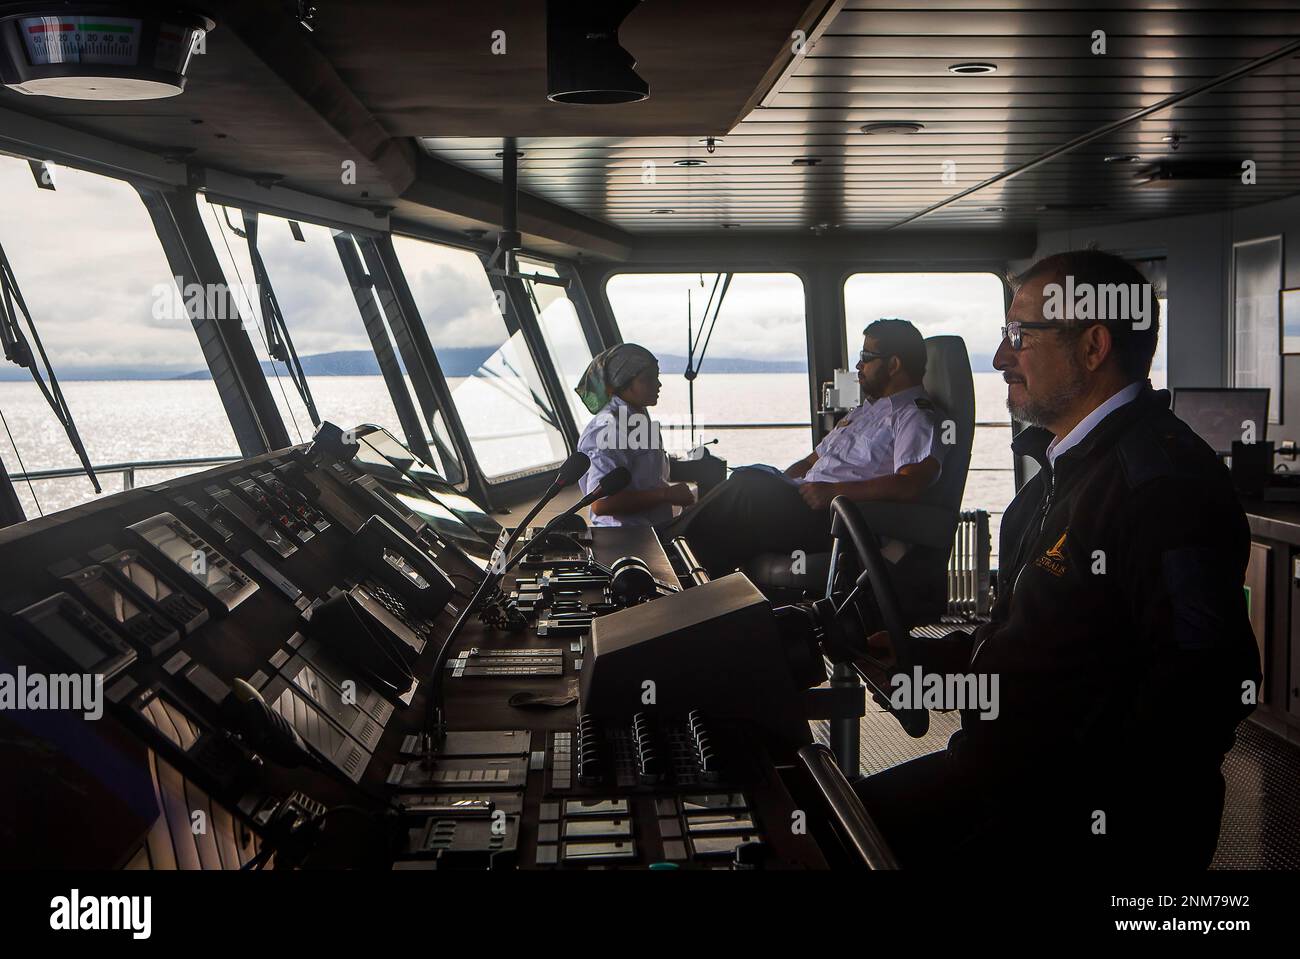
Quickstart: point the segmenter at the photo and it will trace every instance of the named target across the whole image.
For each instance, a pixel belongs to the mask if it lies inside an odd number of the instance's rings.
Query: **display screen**
[[[452,542],[459,546],[472,561],[482,569],[487,569],[493,550],[462,523],[455,515],[435,501],[414,496],[404,492],[390,493],[407,509],[416,514],[433,528],[434,532],[444,540]]]
[[[153,600],[160,601],[172,595],[173,591],[167,583],[161,579],[151,570],[138,560],[129,558],[121,558],[113,562],[113,567],[143,593]]]
[[[102,665],[112,652],[72,624],[65,621],[57,630],[51,633],[50,637],[66,655],[82,669],[89,672]]]
[[[81,591],[94,603],[96,607],[113,621],[119,623],[125,623],[140,614],[140,609],[104,576],[97,575],[84,578],[79,583]]]
[[[1231,455],[1233,441],[1265,442],[1268,421],[1269,389],[1205,389],[1185,388],[1174,390],[1173,407],[1174,415],[1183,420],[1216,452],[1222,455]]]
[[[238,585],[222,566],[212,561],[213,557],[203,557],[198,550],[169,527],[162,526],[151,529],[147,534],[151,543],[169,559],[199,582],[214,596],[229,590],[237,589]]]
[[[500,525],[471,499],[460,493],[439,474],[416,457],[387,431],[377,430],[358,434],[358,452],[354,462],[357,467],[383,481],[390,487],[400,487],[402,492],[435,506],[434,515],[441,513],[440,521],[445,525],[454,522],[464,528],[455,539],[475,538],[494,544],[501,530]]]

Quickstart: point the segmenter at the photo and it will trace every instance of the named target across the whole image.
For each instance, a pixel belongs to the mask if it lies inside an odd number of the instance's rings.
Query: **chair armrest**
[[[958,512],[949,508],[925,503],[903,503],[883,501],[866,501],[852,503],[876,536],[895,539],[912,544],[946,550],[951,547],[959,517]]]

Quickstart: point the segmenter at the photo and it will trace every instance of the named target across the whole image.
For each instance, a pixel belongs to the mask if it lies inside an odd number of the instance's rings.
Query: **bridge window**
[[[480,259],[474,253],[414,238],[395,236],[394,247],[479,464],[486,478],[499,482],[558,464],[568,452],[552,406],[516,319],[499,306]]]
[[[125,182],[67,167],[53,168],[54,190],[39,189],[26,160],[0,155],[0,238],[92,463],[96,466],[239,455],[237,444],[180,296],[150,217],[137,192]],[[0,435],[0,456],[10,474],[75,469],[72,477],[14,482],[28,517],[78,505],[96,496],[68,439],[27,370],[0,360],[0,405],[9,431]],[[106,493],[119,491],[125,482],[150,483],[203,468],[195,464],[134,472],[106,471],[99,477]]]
[[[554,367],[564,389],[577,427],[580,431],[592,417],[577,395],[575,387],[592,358],[592,353],[576,310],[564,287],[526,279],[525,286],[538,319],[544,341]],[[519,259],[519,271],[523,274],[558,278],[559,274],[554,268],[536,261]]]
[[[675,273],[671,274],[618,274],[608,281],[605,291],[624,341],[640,343],[659,356],[663,390],[654,415],[662,422],[665,448],[683,450],[691,447],[690,387],[685,377],[689,338],[697,343],[694,365],[700,373],[694,382],[695,442],[719,441],[711,450],[734,466],[765,462],[783,468],[808,455],[812,447],[803,283],[790,273],[735,273],[723,298],[721,294],[728,274]],[[704,315],[718,315],[710,330]]]
[[[996,565],[1001,514],[1016,492],[1010,447],[1010,417],[1006,407],[1006,384],[991,364],[1000,341],[1005,318],[1003,281],[991,273],[861,273],[851,276],[845,283],[846,369],[855,368],[865,327],[878,318],[895,317],[910,321],[925,336],[955,334],[964,338],[973,369],[976,404],[976,426],[970,468],[963,501],[964,509],[984,509],[990,513],[993,558]]]
[[[346,429],[364,423],[376,423],[403,440],[403,431],[334,240],[338,231],[316,224],[260,213],[257,228],[257,247],[300,361],[320,417]],[[255,284],[242,210],[202,201],[201,214],[247,330],[291,439],[299,443],[310,439],[314,426],[284,363],[270,359],[265,323]],[[349,234],[342,234],[345,243],[355,245]],[[393,345],[386,324],[381,332]]]

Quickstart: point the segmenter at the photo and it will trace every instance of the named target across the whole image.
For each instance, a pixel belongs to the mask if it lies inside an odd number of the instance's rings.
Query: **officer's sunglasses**
[[[1009,343],[1013,351],[1020,351],[1024,345],[1023,330],[1048,329],[1066,329],[1065,325],[1060,323],[1010,321],[1002,329],[1002,335]]]
[[[859,358],[860,365],[864,365],[873,360],[878,359],[883,359],[888,357],[893,354],[872,352],[864,349],[860,351]]]

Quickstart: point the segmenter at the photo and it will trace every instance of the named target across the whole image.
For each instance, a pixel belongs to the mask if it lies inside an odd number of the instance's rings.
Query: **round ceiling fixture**
[[[46,3],[8,4],[0,10],[0,83],[20,93],[82,100],[119,101],[157,99],[179,95],[184,89],[188,67],[194,54],[202,52],[204,39],[216,24],[206,16],[178,8],[157,8],[141,3]]]
[[[998,70],[996,64],[983,62],[967,62],[950,65],[947,69],[950,73],[961,75],[983,75],[995,73]]]
[[[525,151],[516,150],[515,155],[517,159],[521,159],[525,157]],[[505,155],[505,151],[498,151],[493,155],[498,159],[503,159]]]
[[[670,215],[675,213],[676,211],[672,209],[660,208],[662,209],[653,209],[649,211],[652,215]]]
[[[673,165],[681,167],[696,167],[706,165],[707,161],[703,159],[691,158],[686,158],[673,161]]]
[[[799,166],[807,166],[809,167],[819,165],[822,161],[822,157],[808,156],[803,157],[797,157],[792,160],[792,165]]]
[[[1141,159],[1140,155],[1132,154],[1117,154],[1115,155],[1108,155],[1103,158],[1103,163],[1129,163],[1136,162]]]
[[[865,134],[888,134],[909,135],[917,133],[924,129],[924,124],[913,121],[878,121],[865,124],[860,127],[860,131]]]

